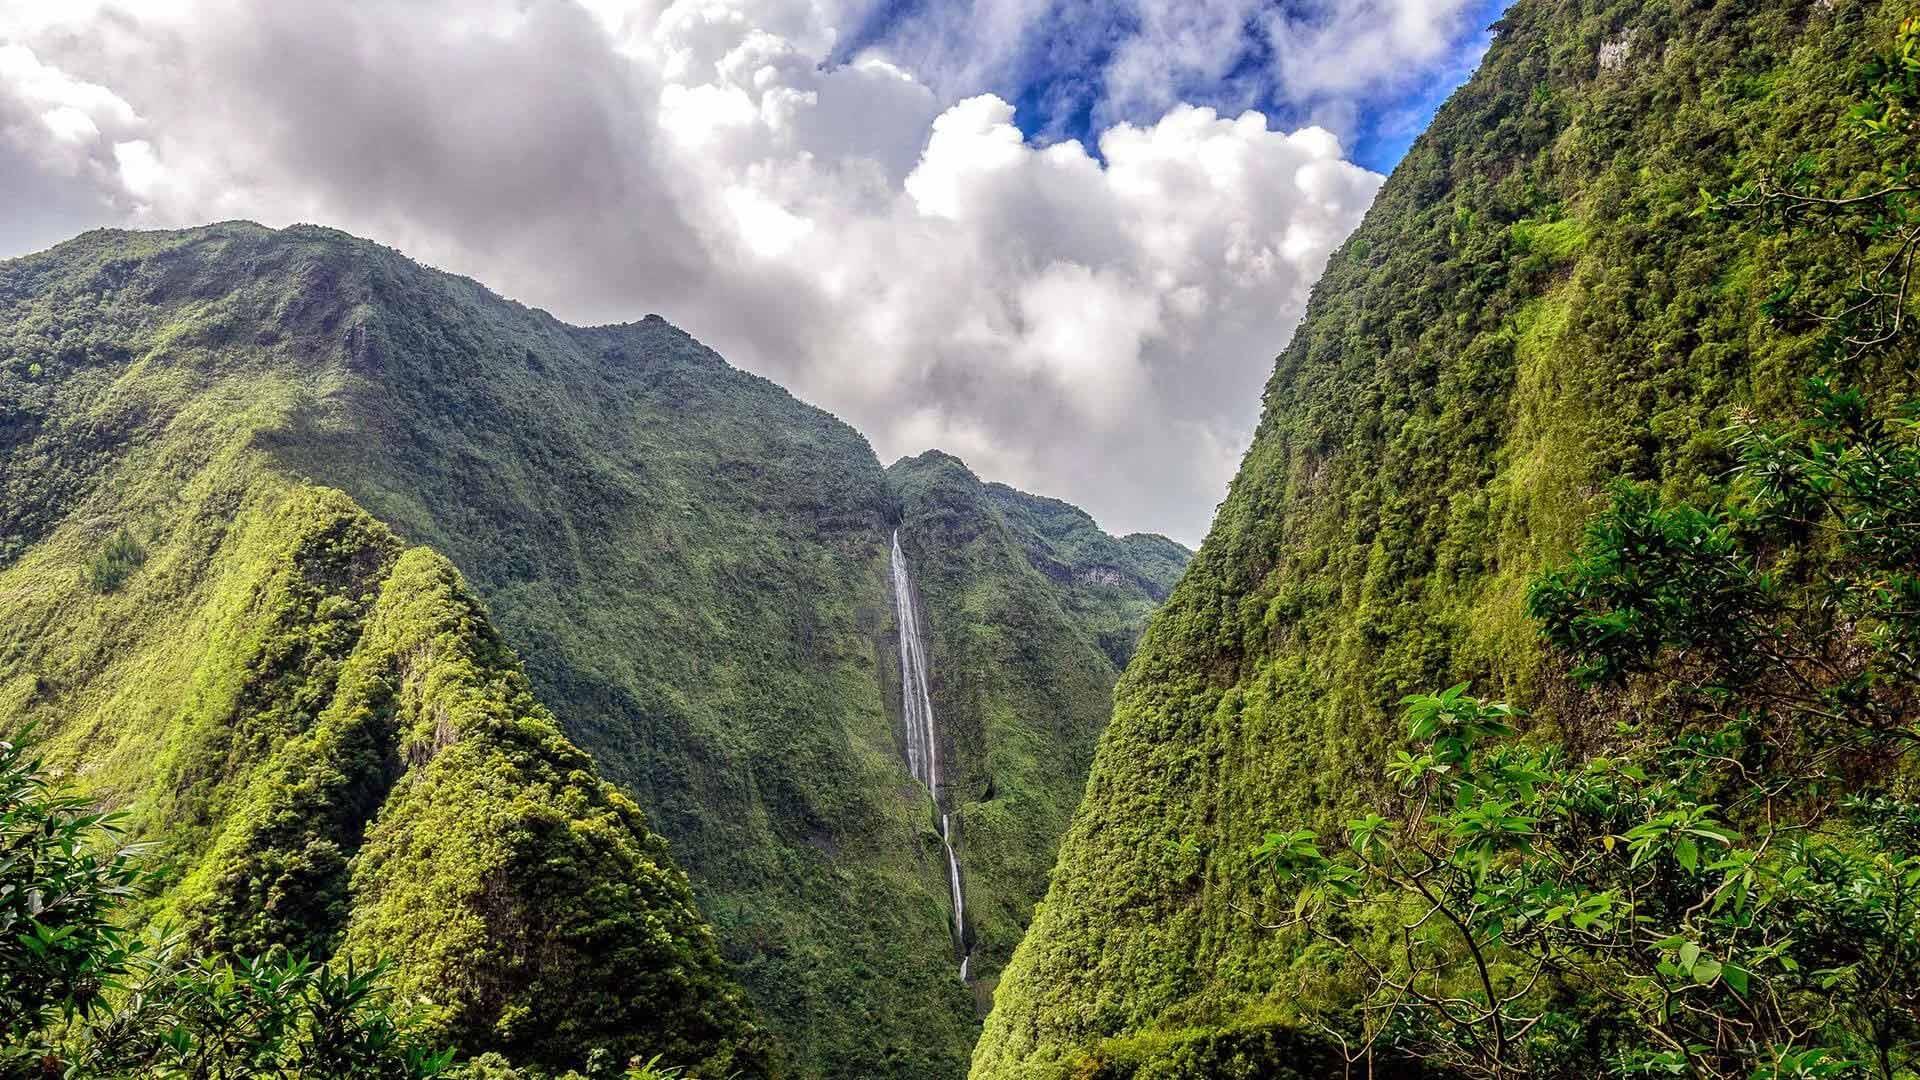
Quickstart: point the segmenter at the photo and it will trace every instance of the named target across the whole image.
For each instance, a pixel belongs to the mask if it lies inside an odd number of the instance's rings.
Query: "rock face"
[[[1364,810],[1400,733],[1393,703],[1464,679],[1550,719],[1556,699],[1521,604],[1530,575],[1566,552],[1612,478],[1626,472],[1681,498],[1708,492],[1726,461],[1713,436],[1736,406],[1781,415],[1797,407],[1800,380],[1815,368],[1810,335],[1776,332],[1761,309],[1786,268],[1845,264],[1842,251],[1695,214],[1700,192],[1812,150],[1840,163],[1865,151],[1836,125],[1847,79],[1906,11],[1904,3],[1821,4],[1815,0],[1702,0],[1646,5],[1580,0],[1516,0],[1476,75],[1441,111],[1318,284],[1305,321],[1275,365],[1256,439],[1206,541],[1134,654],[1042,907],[1004,974],[972,1068],[976,1080],[1092,1077],[1339,1076],[1343,1070],[1316,1033],[1295,1024],[1294,1000],[1333,993],[1297,940],[1257,926],[1249,854],[1265,831],[1298,823],[1326,830]],[[1851,375],[1888,396],[1912,392],[1916,376],[1906,360]]]
[[[977,1002],[954,977],[943,926],[949,887],[901,757],[887,546],[902,503],[864,439],[837,419],[726,363],[665,321],[576,328],[337,231],[231,223],[172,233],[97,233],[0,266],[0,729],[35,722],[53,758],[121,806],[184,874],[160,906],[218,943],[395,952],[410,984],[442,995],[443,1021],[464,1040],[562,1064],[594,1045],[671,1051],[666,1062],[753,1073],[770,1059],[789,1076],[957,1076],[978,1030]],[[1025,922],[1084,774],[1061,764],[1044,788],[1057,813],[975,833],[1031,853],[1032,873],[986,887],[1005,907],[1000,960]],[[1035,738],[1022,755],[1084,769],[1113,669],[1099,657],[1071,720],[1031,704]],[[1130,644],[1150,607],[1130,594],[1045,631]],[[122,528],[145,544],[146,562],[111,594],[87,586],[87,565]],[[658,942],[623,940],[616,910],[660,927]],[[1078,595],[1019,565],[1056,609]],[[954,686],[971,679],[964,659],[940,657]]]
[[[1147,615],[1186,563],[1186,549],[1158,536],[1109,537],[1085,513],[1064,503],[981,482],[958,458],[935,451],[896,462],[887,472],[902,507],[899,537],[923,611],[921,630],[930,657],[932,708],[939,721],[945,805],[952,817],[966,893],[969,977],[984,1006],[1045,885],[1060,835],[1081,795],[1095,742],[1110,712],[1112,689]],[[1111,568],[1114,581],[1094,580],[1090,570]]]
[[[1635,39],[1630,32],[1604,42],[1599,50],[1598,63],[1601,71],[1616,71],[1624,69],[1633,56]]]

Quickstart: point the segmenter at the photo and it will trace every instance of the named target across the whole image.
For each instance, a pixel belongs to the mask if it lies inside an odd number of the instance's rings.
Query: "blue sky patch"
[[[872,48],[894,55],[949,100],[989,91],[1015,104],[1016,122],[1031,143],[1044,144],[1075,138],[1097,154],[1096,135],[1116,122],[1152,123],[1159,115],[1127,114],[1109,101],[1106,72],[1118,48],[1142,30],[1137,0],[1057,0],[1030,12],[1016,45],[969,41],[968,8],[932,0],[887,0],[840,43],[838,59]],[[1510,0],[1477,0],[1435,60],[1384,85],[1339,98],[1302,97],[1280,70],[1261,23],[1274,9],[1261,10],[1245,22],[1234,57],[1215,57],[1218,74],[1182,80],[1165,88],[1173,99],[1234,115],[1251,107],[1265,113],[1273,126],[1284,130],[1315,122],[1334,128],[1353,161],[1380,172],[1391,171],[1451,92],[1468,78],[1491,38],[1490,29]],[[1306,24],[1327,18],[1325,0],[1290,0],[1278,9]]]

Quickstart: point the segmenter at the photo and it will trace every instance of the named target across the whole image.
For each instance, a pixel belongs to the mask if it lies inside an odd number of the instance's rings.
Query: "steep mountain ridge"
[[[404,983],[447,997],[450,1033],[556,1062],[584,1052],[587,1029],[626,1030],[656,997],[682,1003],[640,1024],[671,1060],[752,1071],[769,1055],[800,1076],[956,1076],[977,1031],[976,1004],[952,973],[944,867],[925,839],[924,798],[903,766],[887,547],[901,501],[863,437],[765,380],[739,371],[664,321],[578,329],[333,230],[230,223],[171,233],[100,232],[0,266],[0,698],[7,727],[35,723],[51,754],[161,843],[184,877],[157,905],[215,943],[398,953]],[[1059,811],[1001,833],[1034,871],[1003,891],[1003,953],[1025,919],[1082,776],[1049,769],[1039,798]],[[1007,754],[1083,762],[1107,707],[1088,698]],[[649,945],[593,937],[592,912],[651,912],[664,937]],[[1055,617],[1046,633],[1124,639],[1139,605],[1087,608],[1100,630]],[[88,566],[129,541],[144,557],[105,592],[90,586]],[[1104,696],[1113,665],[1072,651],[1076,684]],[[737,975],[773,1039],[757,1034],[727,975]],[[669,977],[655,952],[675,942],[687,957]],[[445,906],[446,925],[416,934],[423,909]],[[516,957],[505,976],[486,966],[491,955]],[[540,941],[522,938],[530,921],[552,927]]]
[[[143,543],[144,563],[108,594],[95,594],[74,562],[92,548],[99,519],[69,520],[0,576],[0,609],[9,642],[5,694],[10,726],[23,716],[94,792],[131,807],[184,881],[154,902],[156,920],[183,923],[201,943],[256,952],[272,947],[395,959],[397,988],[427,1003],[438,1037],[538,1065],[578,1066],[589,1049],[672,1057],[704,1071],[765,1075],[767,1048],[680,871],[633,802],[608,785],[532,697],[523,672],[455,568],[429,549],[406,546],[337,491],[289,481],[260,469],[258,455],[241,451],[202,462]]]
[[[1683,499],[1713,492],[1729,457],[1716,435],[1736,409],[1786,414],[1815,366],[1817,327],[1775,328],[1766,314],[1791,279],[1802,298],[1835,296],[1849,285],[1844,244],[1700,214],[1701,197],[1818,152],[1830,168],[1865,167],[1868,150],[1836,123],[1851,73],[1889,36],[1908,5],[1879,2],[1518,0],[1504,17],[1482,66],[1415,145],[1316,288],[1306,319],[1274,367],[1257,436],[1202,548],[1149,629],[1125,676],[1047,896],[1002,979],[973,1067],[975,1078],[1337,1075],[1342,1064],[1298,1007],[1339,993],[1323,957],[1298,936],[1264,928],[1250,856],[1263,831],[1301,821],[1325,831],[1368,808],[1384,756],[1403,736],[1392,709],[1401,696],[1471,678],[1482,693],[1527,704],[1549,725],[1570,700],[1542,669],[1540,644],[1520,605],[1530,576],[1569,551],[1612,477],[1625,473]],[[1914,390],[1912,358],[1894,355],[1839,374],[1894,399]]]
[[[1162,535],[1139,533],[1116,537],[1103,533],[1085,512],[1063,501],[1022,492],[1001,483],[987,484],[987,493],[1034,568],[1065,590],[1065,606],[1078,620],[1094,629],[1096,642],[1118,669],[1124,669],[1154,607],[1163,602],[1193,553]]]

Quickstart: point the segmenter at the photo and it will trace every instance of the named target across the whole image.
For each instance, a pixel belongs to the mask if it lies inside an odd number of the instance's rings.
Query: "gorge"
[[[317,1076],[561,1080],[1552,1080],[1661,1075],[1697,1080],[1913,1080],[1920,1060],[1920,367],[1912,284],[1920,252],[1920,21],[1906,0],[1514,0],[1470,79],[1447,99],[1329,261],[1265,385],[1258,424],[1198,552],[1157,534],[1112,535],[1078,506],[995,482],[938,448],[884,462],[853,425],[730,363],[666,318],[578,327],[370,240],[316,225],[97,230],[0,264],[0,997],[0,1076]],[[1082,237],[1090,249],[1166,238]]]
[[[1108,538],[1079,510],[986,484],[944,455],[882,468],[856,431],[723,360],[663,321],[575,328],[335,230],[231,223],[178,232],[98,232],[0,267],[0,705],[10,732],[32,725],[44,758],[117,806],[179,873],[147,918],[182,922],[215,948],[333,951],[363,932],[394,954],[408,991],[440,993],[451,970],[470,980],[446,1021],[474,1053],[490,1047],[530,1065],[575,1063],[593,1046],[645,1048],[623,1009],[647,1009],[648,995],[618,991],[614,971],[563,978],[576,944],[518,945],[493,921],[553,903],[594,927],[587,895],[635,888],[596,857],[571,863],[585,879],[550,896],[539,837],[599,836],[559,788],[544,805],[483,771],[439,774],[481,746],[451,703],[501,717],[549,716],[537,741],[606,793],[638,860],[685,884],[633,909],[634,925],[677,926],[713,996],[683,992],[720,1027],[751,1015],[757,1056],[796,1076],[952,1076],[964,1070],[984,996],[1031,914],[1126,654],[1187,553],[1159,537]],[[406,648],[373,632],[380,610],[408,611],[432,576],[391,574],[432,552],[465,614]],[[940,728],[917,778],[902,758],[900,675],[911,669],[922,727],[937,706]],[[892,529],[898,526],[926,617],[904,640],[893,628]],[[550,977],[585,995],[578,1027],[557,1028],[521,996]],[[106,592],[89,585],[87,564],[115,542],[142,554]],[[929,791],[966,844],[926,858]],[[499,939],[498,966],[460,965],[457,941]],[[436,696],[461,682],[469,648],[487,656],[469,699]],[[432,793],[400,849],[398,800]],[[456,821],[487,856],[458,857],[442,830]],[[418,919],[461,937],[407,933]],[[969,986],[953,977],[970,938]],[[911,646],[904,670],[889,641]]]

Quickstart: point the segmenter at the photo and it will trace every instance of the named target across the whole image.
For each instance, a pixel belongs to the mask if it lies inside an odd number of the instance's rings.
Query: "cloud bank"
[[[1340,142],[1320,125],[1280,131],[1260,112],[1225,115],[1179,102],[1181,79],[1239,77],[1205,70],[1221,36],[1253,25],[1245,0],[1171,5],[1107,51],[1116,103],[1094,146],[1023,138],[1014,107],[975,78],[1032,28],[1019,0],[979,0],[963,13],[980,27],[972,60],[920,48],[908,22],[850,52],[849,28],[874,25],[872,0],[450,0],[314,5],[251,0],[0,1],[0,242],[0,256],[44,246],[91,225],[175,226],[241,216],[276,225],[312,220],[372,237],[576,322],[627,321],[653,310],[865,431],[884,460],[935,446],[963,456],[980,474],[1082,504],[1110,529],[1162,531],[1192,544],[1203,532],[1257,418],[1259,389],[1330,251],[1356,224],[1382,178],[1345,160]],[[1272,58],[1330,102],[1351,101],[1378,57],[1366,40],[1445,40],[1461,3],[1368,0],[1388,21],[1342,30],[1357,11],[1260,30]],[[1188,43],[1172,52],[1147,49],[1150,39]]]

